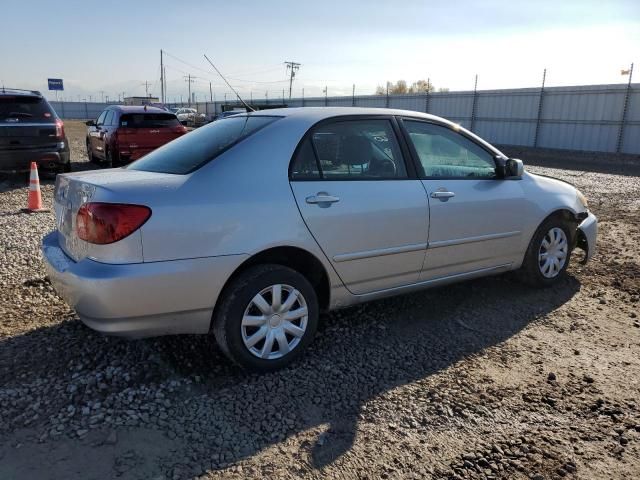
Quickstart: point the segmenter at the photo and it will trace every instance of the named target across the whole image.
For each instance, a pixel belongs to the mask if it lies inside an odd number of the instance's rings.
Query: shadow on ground
[[[295,449],[302,468],[319,469],[332,463],[352,448],[359,422],[375,421],[370,408],[362,409],[399,386],[425,381],[464,358],[502,342],[571,299],[580,290],[580,283],[571,275],[553,289],[535,290],[521,285],[505,275],[379,301],[325,315],[316,340],[300,361],[285,370],[265,375],[246,374],[228,363],[209,338],[198,336],[171,337],[131,342],[95,334],[76,320],[66,321],[19,336],[0,340],[0,391],[27,387],[34,391],[45,382],[52,386],[39,401],[39,417],[23,429],[21,422],[26,418],[18,401],[15,418],[0,423],[0,478],[27,477],[60,478],[85,468],[85,479],[116,473],[127,478],[150,478],[153,474],[179,471],[192,476],[208,469],[221,469],[295,435],[312,434]],[[80,408],[100,402],[105,414],[85,439],[77,438],[74,429],[83,428]],[[440,404],[422,399],[406,408],[417,412],[425,426],[438,424]],[[147,458],[118,471],[133,442],[152,442],[139,452],[150,451]],[[45,434],[72,404],[79,410],[55,440]],[[114,429],[123,440],[96,455],[95,446]],[[159,409],[148,406],[157,404],[156,392],[162,385],[170,403]],[[478,388],[479,379],[461,379],[468,388]],[[51,452],[63,448],[62,458],[52,463]],[[11,447],[18,435],[23,446],[18,452]],[[137,421],[131,421],[131,410],[138,414]],[[140,412],[147,412],[146,421],[141,421]],[[469,414],[484,415],[480,409]]]

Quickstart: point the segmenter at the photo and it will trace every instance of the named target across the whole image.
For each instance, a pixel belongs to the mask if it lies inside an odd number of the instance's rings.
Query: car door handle
[[[339,197],[333,196],[325,192],[320,192],[316,195],[306,197],[306,203],[311,204],[328,204],[337,202],[340,200]]]
[[[447,199],[455,196],[454,192],[447,191],[443,191],[439,190],[439,191],[432,192],[430,196],[433,198]]]

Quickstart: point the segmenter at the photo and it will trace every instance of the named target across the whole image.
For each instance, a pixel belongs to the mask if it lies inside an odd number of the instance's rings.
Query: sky
[[[478,74],[478,89],[538,87],[546,67],[548,86],[625,83],[629,80],[619,72],[634,62],[636,66],[636,79],[640,79],[640,0],[435,1],[293,0],[180,1],[114,0],[99,5],[85,0],[24,0],[7,2],[0,8],[0,86],[40,90],[53,100],[56,92],[47,92],[47,78],[63,78],[66,90],[59,95],[68,100],[115,100],[120,95],[160,95],[160,49],[166,51],[167,98],[170,102],[188,98],[188,83],[183,77],[189,74],[196,77],[191,85],[199,101],[209,97],[211,89],[218,100],[234,95],[207,63],[202,54],[210,58],[242,96],[262,99],[287,97],[289,86],[285,61],[295,61],[301,64],[293,85],[293,96],[323,96],[326,87],[328,95],[350,95],[354,84],[356,94],[373,94],[377,86],[404,78],[408,83],[429,78],[436,88],[471,90]]]

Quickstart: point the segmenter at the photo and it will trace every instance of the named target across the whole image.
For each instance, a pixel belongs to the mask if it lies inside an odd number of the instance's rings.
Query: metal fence
[[[508,145],[601,152],[640,154],[640,84],[624,85],[623,84],[603,85],[450,92],[443,92],[415,95],[382,95],[302,98],[253,100],[254,104],[272,105],[285,103],[288,107],[346,106],[393,108],[425,112],[440,116],[460,124],[492,143]],[[51,102],[61,118],[95,118],[106,105],[99,103]],[[221,111],[223,105],[232,106],[240,103],[226,102],[207,102],[192,106],[209,117]]]

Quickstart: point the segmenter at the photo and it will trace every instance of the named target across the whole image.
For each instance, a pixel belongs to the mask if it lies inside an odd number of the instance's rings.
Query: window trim
[[[425,123],[445,128],[456,134],[460,135],[474,144],[489,154],[494,164],[494,169],[498,167],[496,160],[498,153],[492,151],[484,145],[469,135],[464,131],[458,130],[452,126],[444,123],[429,119],[406,116],[398,116],[398,121],[402,131],[403,136],[408,145],[411,154],[411,158],[416,168],[418,178],[422,180],[490,180],[504,180],[496,174],[494,177],[479,177],[457,176],[429,176],[425,175],[424,169],[420,161],[418,153],[410,137],[410,135],[404,121],[413,121],[421,123]]]
[[[356,115],[339,115],[325,118],[317,122],[308,128],[297,144],[289,163],[288,176],[289,182],[327,182],[364,181],[398,181],[415,180],[418,178],[413,162],[410,157],[406,142],[397,120],[396,116],[389,114],[370,114]],[[326,178],[324,177],[315,145],[310,138],[317,129],[327,124],[340,123],[352,121],[366,121],[368,120],[387,120],[391,125],[392,131],[396,138],[401,159],[405,166],[406,176],[401,178],[394,177],[364,178],[351,177],[346,179],[344,178]],[[307,139],[310,141],[314,154],[319,174],[319,178],[295,178],[292,176],[294,163],[304,143]]]

